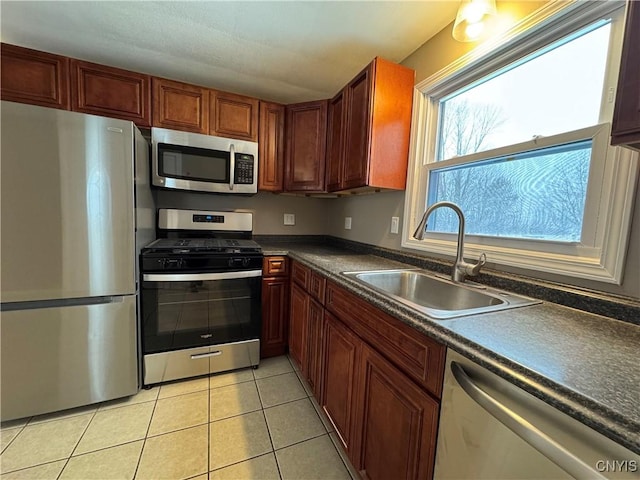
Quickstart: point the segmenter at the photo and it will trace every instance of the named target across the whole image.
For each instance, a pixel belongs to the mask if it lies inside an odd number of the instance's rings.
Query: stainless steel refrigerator
[[[137,261],[140,247],[154,238],[154,211],[149,182],[147,142],[132,122],[3,101],[0,106],[1,121],[0,194],[1,206],[0,254],[1,274],[0,361],[0,416],[3,421],[75,407],[135,394],[139,384],[137,309]]]

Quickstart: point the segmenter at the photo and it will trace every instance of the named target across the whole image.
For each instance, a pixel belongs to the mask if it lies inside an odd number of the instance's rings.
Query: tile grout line
[[[30,417],[25,424],[20,427],[16,427],[14,428],[19,428],[20,430],[14,437],[0,452],[0,456],[2,455],[24,430],[27,426],[32,417]],[[11,428],[6,428],[5,431],[10,429]],[[2,431],[3,430],[0,430],[0,436]],[[0,474],[2,473],[0,470]]]
[[[272,450],[270,453],[273,453],[273,457],[276,463],[276,466],[280,480],[282,480],[282,475],[277,457],[275,453],[275,447],[269,426],[268,422],[267,421],[264,406],[261,411],[263,416],[263,420],[264,420]],[[256,384],[256,388],[257,390],[257,386]]]
[[[137,475],[140,465],[142,457],[143,456],[150,428],[154,413],[157,405],[159,393],[161,392],[159,388],[156,398],[152,412],[150,417],[148,427],[147,425],[147,430],[143,439],[143,443],[134,472],[133,479],[135,479]]]
[[[57,459],[59,460],[55,460],[49,461],[35,465],[25,467],[10,471],[11,472],[3,472],[0,476],[0,478],[5,475],[14,474],[18,472],[24,471],[29,469],[43,466],[59,462],[66,460],[67,459]]]
[[[211,390],[211,374],[210,374],[207,381],[208,385],[208,395],[207,428],[207,465],[206,474],[208,480],[211,466],[211,451],[212,447],[211,432],[211,411],[212,407]]]
[[[79,438],[71,452],[67,458],[63,467],[60,471],[55,480],[59,479],[69,463],[72,457],[74,452],[75,452],[95,417],[98,411],[97,407],[92,416]]]

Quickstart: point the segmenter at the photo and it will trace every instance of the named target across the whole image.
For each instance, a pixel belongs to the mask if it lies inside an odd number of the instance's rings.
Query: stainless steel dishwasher
[[[640,456],[625,448],[453,351],[448,349],[441,410],[434,479],[563,479],[640,478]]]

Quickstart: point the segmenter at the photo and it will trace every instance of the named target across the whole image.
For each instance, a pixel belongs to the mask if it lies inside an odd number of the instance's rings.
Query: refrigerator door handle
[[[456,362],[451,362],[451,370],[460,387],[480,406],[500,422],[525,441],[575,478],[588,478],[602,480],[607,479],[599,473],[536,427],[487,393],[474,383],[464,370],[462,366]]]
[[[105,296],[103,297],[95,297],[75,298],[65,299],[41,300],[14,302],[0,304],[0,311],[5,312],[23,310],[28,310],[48,308],[68,307],[77,306],[86,306],[106,304],[123,303],[125,296]]]

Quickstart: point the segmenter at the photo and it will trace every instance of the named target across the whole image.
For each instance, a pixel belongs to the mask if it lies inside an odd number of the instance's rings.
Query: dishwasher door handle
[[[475,402],[518,436],[575,478],[585,478],[606,480],[607,479],[550,437],[477,386],[464,370],[462,366],[456,362],[451,362],[451,370],[456,380],[460,386]]]

